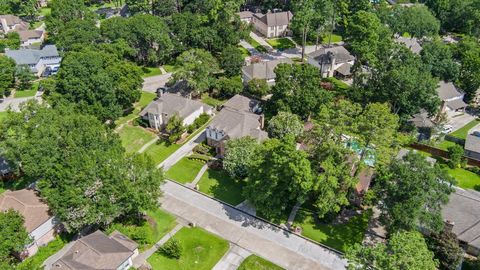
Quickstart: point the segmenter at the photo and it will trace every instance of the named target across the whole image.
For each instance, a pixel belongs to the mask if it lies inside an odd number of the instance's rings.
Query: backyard
[[[291,40],[288,38],[278,38],[274,39],[266,39],[266,42],[271,45],[274,49],[280,50],[284,50],[294,48],[296,48],[296,44]]]
[[[227,241],[217,237],[200,228],[183,228],[172,237],[179,242],[181,250],[181,255],[179,259],[170,258],[159,252],[154,253],[148,260],[154,270],[182,270],[186,269],[205,270],[211,270],[215,265],[229,249],[229,245]]]
[[[35,95],[37,92],[39,84],[38,82],[33,82],[30,88],[31,89],[25,90],[16,90],[14,96],[16,98],[22,98],[35,96]]]
[[[134,153],[139,151],[144,145],[153,140],[158,136],[146,130],[141,127],[137,126],[125,125],[120,129],[119,134],[123,145],[127,153]]]
[[[59,235],[52,241],[45,246],[39,248],[38,252],[33,256],[28,258],[20,263],[15,269],[20,270],[43,269],[41,266],[45,260],[57,252],[64,247],[66,243],[67,243],[71,240],[69,236],[63,235]]]
[[[200,191],[213,197],[232,205],[237,205],[244,201],[245,199],[242,194],[242,191],[244,184],[241,180],[236,180],[230,177],[226,172],[222,170],[218,170],[208,169],[203,175],[200,180],[199,185]]]
[[[331,42],[333,43],[337,43],[343,41],[343,40],[342,36],[336,34],[332,34],[331,37]],[[322,44],[328,44],[330,40],[330,34],[326,34],[322,36]]]
[[[1,121],[7,117],[8,113],[9,112],[4,111],[6,112],[0,112],[0,121]]]
[[[454,178],[455,178],[457,182],[456,186],[466,189],[474,189],[478,191],[480,191],[480,175],[474,173],[462,168],[458,168],[452,169],[447,167],[447,170],[450,175]]]
[[[282,270],[284,269],[276,265],[271,262],[264,259],[255,255],[251,255],[245,259],[242,263],[237,270]]]
[[[166,173],[166,177],[168,178],[184,184],[192,182],[195,178],[204,164],[203,162],[185,157],[171,167]]]
[[[161,70],[157,67],[142,67],[143,76],[142,74],[142,76],[143,78],[148,77],[160,75],[162,74]]]
[[[478,119],[474,119],[476,120],[473,120],[461,128],[449,134],[449,135],[460,139],[464,139],[467,137],[469,130],[476,126],[476,125],[480,124],[480,120]]]
[[[203,93],[201,97],[201,101],[204,103],[213,107],[219,106],[226,102],[226,100],[222,100],[211,97],[208,93]]]
[[[294,222],[294,226],[298,226],[302,228],[302,235],[320,243],[343,252],[350,247],[358,243],[361,243],[368,225],[369,220],[372,214],[371,211],[365,211],[363,214],[352,217],[347,223],[335,225],[329,224],[322,224],[316,219],[311,211],[302,209],[298,212]]]
[[[141,96],[138,102],[134,104],[134,106],[133,110],[128,113],[128,114],[121,117],[114,122],[118,126],[122,124],[124,124],[138,117],[138,113],[152,101],[156,98],[157,95],[153,93],[142,91]]]

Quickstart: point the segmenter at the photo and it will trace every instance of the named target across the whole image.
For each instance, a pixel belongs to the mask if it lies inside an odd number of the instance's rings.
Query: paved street
[[[165,74],[149,77],[144,78],[144,82],[142,88],[143,91],[151,92],[156,94],[156,90],[161,87],[164,87],[167,82],[168,82],[172,75],[171,73],[167,73]]]
[[[296,235],[269,224],[224,204],[209,198],[185,187],[175,183],[168,181],[161,187],[165,195],[161,198],[162,208],[181,218],[194,223],[210,232],[215,234],[235,244],[252,253],[260,256],[286,269],[297,270],[342,270],[346,269],[346,261],[335,252],[306,240]]]
[[[10,108],[14,111],[19,111],[19,108],[22,103],[27,102],[27,101],[32,99],[36,99],[41,102],[42,100],[41,95],[37,94],[39,95],[33,97],[19,98],[14,98],[10,97],[2,100],[0,100],[0,112],[6,111]]]

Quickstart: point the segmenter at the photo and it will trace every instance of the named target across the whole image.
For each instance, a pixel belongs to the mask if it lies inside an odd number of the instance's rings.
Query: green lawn
[[[151,156],[155,164],[159,164],[163,161],[174,152],[182,146],[178,144],[171,144],[162,140],[160,140],[154,144],[147,148],[145,152],[146,153]]]
[[[331,38],[331,42],[333,43],[337,43],[343,41],[343,40],[342,36],[334,34],[332,34]],[[330,39],[330,34],[326,34],[322,36],[322,44],[328,44]]]
[[[448,167],[447,168],[447,169],[450,175],[456,179],[457,183],[456,185],[462,188],[479,190],[480,192],[480,175],[474,173],[462,168],[458,168],[452,169]]]
[[[119,132],[120,137],[123,145],[127,153],[134,153],[138,151],[146,144],[152,140],[156,138],[156,135],[142,128],[143,127],[135,126],[125,125]]]
[[[127,115],[121,117],[115,121],[116,126],[118,126],[122,124],[124,124],[136,118],[142,109],[145,107],[152,101],[156,98],[156,94],[148,92],[142,91],[142,93],[139,101],[134,105],[134,109]]]
[[[255,40],[253,38],[249,37],[248,37],[246,41],[256,49],[257,51],[265,53],[267,52],[267,49]]]
[[[361,243],[368,225],[369,220],[371,216],[371,211],[368,211],[359,216],[353,217],[348,223],[339,225],[322,224],[315,221],[314,215],[310,211],[304,210],[300,210],[297,214],[294,224],[296,226],[300,226],[303,230],[302,235],[311,239],[338,250],[343,251],[357,243]]]
[[[219,171],[219,170],[208,169],[202,177],[199,183],[200,191],[232,205],[237,205],[246,199],[242,196],[242,191],[244,184],[241,180],[236,180],[232,178],[223,170]]]
[[[177,71],[178,67],[174,65],[170,65],[166,64],[167,65],[163,65],[163,69],[164,68],[166,72],[171,73],[175,73],[173,72]]]
[[[4,111],[6,112],[0,112],[0,121],[1,121],[7,117],[8,113],[9,112]]]
[[[464,139],[467,137],[469,130],[476,126],[476,125],[480,124],[480,120],[478,119],[474,119],[476,120],[473,120],[461,128],[449,134],[449,135],[457,138]]]
[[[229,243],[225,240],[218,237],[200,228],[183,228],[173,236],[180,244],[182,252],[180,259],[176,260],[168,257],[158,252],[149,257],[147,261],[151,264],[154,270],[188,270],[192,269],[199,270],[211,270],[215,265],[229,249]]]
[[[168,178],[184,184],[192,182],[195,178],[204,164],[200,161],[191,159],[185,157],[178,162],[169,169],[166,173],[166,177]]]
[[[35,96],[35,95],[37,92],[39,84],[38,82],[34,82],[29,90],[16,90],[15,93],[14,97],[17,98],[22,98]]]
[[[111,224],[106,230],[106,234],[111,234],[115,229],[138,243],[141,251],[148,249],[176,226],[176,220],[174,216],[159,209],[152,211],[148,211],[146,219],[138,220],[126,221],[122,223],[116,222]]]
[[[268,44],[269,44],[274,48],[278,50],[284,50],[292,48],[296,48],[296,44],[291,40],[287,38],[277,38],[275,39],[268,39],[266,40]]]
[[[271,262],[264,259],[255,255],[251,255],[245,259],[241,264],[237,270],[282,270],[284,269],[276,265]]]
[[[160,75],[162,74],[161,70],[157,67],[142,67],[143,74],[142,77],[149,77],[153,76]]]
[[[155,93],[153,93],[142,91],[142,93],[140,99],[137,104],[142,110],[145,107],[154,100],[157,96]]]
[[[241,46],[238,46],[238,50],[242,53],[243,58],[245,58],[249,56],[250,56],[250,52],[248,50]]]
[[[50,14],[51,14],[51,8],[47,7],[43,7],[38,11],[38,15],[42,16],[46,16]]]
[[[203,93],[201,97],[201,101],[206,104],[212,106],[212,107],[219,106],[226,102],[226,100],[222,100],[211,97],[208,93]]]
[[[444,140],[439,143],[435,145],[435,147],[443,150],[448,151],[448,149],[449,147],[457,145],[455,142],[447,141],[448,140]]]
[[[45,246],[39,248],[38,252],[34,256],[30,257],[18,264],[15,269],[20,270],[43,269],[41,266],[46,259],[54,254],[64,247],[65,244],[69,242],[68,237],[60,236],[56,236],[56,238]]]

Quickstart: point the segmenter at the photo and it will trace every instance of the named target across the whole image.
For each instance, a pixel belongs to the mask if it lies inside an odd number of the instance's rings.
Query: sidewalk
[[[212,269],[213,270],[236,270],[247,257],[251,255],[251,252],[248,251],[236,245],[230,243],[230,247],[228,251],[221,259]]]

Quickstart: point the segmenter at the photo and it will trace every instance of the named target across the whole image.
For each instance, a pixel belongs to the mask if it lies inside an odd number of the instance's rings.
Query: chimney
[[[452,232],[453,228],[455,224],[453,221],[449,220],[445,220],[444,224],[445,222],[445,225],[444,230],[448,232]]]
[[[260,121],[260,129],[264,129],[264,121],[265,119],[264,114],[260,114],[259,123]]]
[[[163,87],[159,87],[161,88],[157,88],[156,93],[157,91],[157,98],[161,98],[163,95],[166,89]]]

